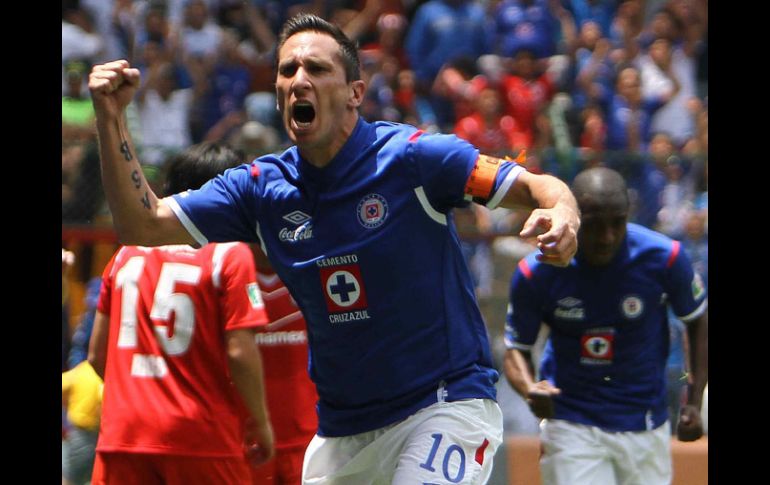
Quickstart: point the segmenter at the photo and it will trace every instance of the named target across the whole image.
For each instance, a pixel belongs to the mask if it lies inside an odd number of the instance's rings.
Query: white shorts
[[[670,425],[668,421],[654,430],[637,432],[608,432],[595,427],[559,420],[544,420],[541,425],[541,439],[544,451],[541,461],[542,484],[547,485],[614,485],[667,485],[671,483],[672,475],[670,444]]]
[[[493,457],[503,438],[502,414],[497,403],[489,399],[472,399],[452,402],[440,402],[422,409],[403,421],[375,430],[351,436],[326,438],[316,435],[306,450],[303,466],[303,485],[332,484],[336,485],[423,484],[484,484],[491,474]]]

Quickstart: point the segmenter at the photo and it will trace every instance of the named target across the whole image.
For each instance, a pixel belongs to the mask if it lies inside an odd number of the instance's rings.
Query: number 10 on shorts
[[[442,458],[437,461],[437,455],[443,436],[440,432],[431,435],[433,442],[431,449],[424,463],[418,465],[422,468],[435,473],[434,461],[436,466],[441,462],[441,470],[445,479],[452,483],[459,483],[463,478],[465,474],[465,470],[466,458],[464,450],[456,444],[452,444],[446,448]],[[460,463],[455,472],[450,472],[449,466],[453,463]]]

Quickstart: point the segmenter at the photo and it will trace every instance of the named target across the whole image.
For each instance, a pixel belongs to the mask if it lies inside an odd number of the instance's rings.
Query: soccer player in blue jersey
[[[266,155],[224,174],[199,189],[158,200],[143,177],[122,114],[140,84],[139,72],[121,60],[94,67],[89,82],[96,113],[104,186],[116,230],[124,243],[150,245],[181,243],[200,245],[212,241],[258,241],[304,314],[308,328],[310,375],[318,389],[319,428],[305,455],[302,483],[484,483],[490,475],[492,458],[502,439],[502,419],[494,388],[497,379],[486,333],[450,210],[472,203],[532,210],[520,235],[537,239],[542,263],[565,266],[577,250],[578,210],[568,186],[552,176],[530,174],[514,161],[489,157],[456,136],[426,134],[412,126],[385,122],[366,123],[357,113],[365,92],[355,46],[336,26],[309,14],[288,20],[277,45],[276,74],[277,104],[293,146],[279,155]]]
[[[528,401],[535,415],[542,418],[541,435],[544,451],[540,462],[544,485],[670,484],[671,478],[670,437],[666,397],[666,364],[669,347],[667,306],[687,325],[692,347],[693,384],[686,405],[682,406],[677,431],[680,441],[693,441],[701,436],[700,402],[708,374],[707,349],[707,291],[679,242],[628,221],[629,203],[626,185],[619,173],[606,168],[592,168],[577,175],[572,189],[581,211],[581,226],[578,233],[579,251],[567,267],[544,266],[531,255],[521,261],[512,278],[506,328],[505,374],[512,386]],[[541,381],[535,382],[530,364],[530,353],[542,323],[550,328],[539,369]]]

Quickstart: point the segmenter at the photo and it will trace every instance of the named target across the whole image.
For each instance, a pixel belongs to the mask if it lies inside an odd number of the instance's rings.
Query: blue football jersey
[[[700,316],[707,307],[707,293],[700,276],[693,271],[689,257],[682,249],[680,243],[652,230],[630,223],[623,244],[609,265],[601,267],[587,265],[577,256],[568,267],[560,268],[539,263],[532,254],[523,259],[512,276],[505,337],[507,347],[529,350],[535,342],[542,321],[551,328],[540,365],[540,376],[562,390],[561,394],[554,397],[555,418],[595,426],[611,431],[638,431],[656,428],[666,421],[665,370],[669,348],[667,306],[683,321],[688,322]]]
[[[496,398],[494,384],[499,377],[492,363],[486,331],[450,212],[451,208],[467,206],[472,198],[493,208],[524,168],[515,163],[486,159],[485,174],[478,174],[477,160],[486,158],[471,145],[452,135],[429,135],[407,125],[383,122],[371,123],[359,120],[351,136],[328,165],[320,170],[303,160],[294,146],[278,156],[269,154],[213,179],[198,190],[177,194],[167,201],[188,230],[202,244],[212,241],[259,241],[305,316],[308,326],[310,375],[318,389],[319,435],[342,436],[373,430],[405,418],[422,408],[443,399]],[[491,172],[489,193],[480,197],[474,192],[466,193],[469,181]]]

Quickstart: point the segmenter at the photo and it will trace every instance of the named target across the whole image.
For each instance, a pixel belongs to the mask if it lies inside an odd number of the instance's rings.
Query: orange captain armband
[[[465,194],[475,198],[488,199],[494,186],[498,170],[503,160],[485,155],[480,154],[476,162],[466,183],[465,190]],[[518,164],[523,165],[526,159],[526,151],[522,150],[518,155],[514,161],[506,156],[505,161],[512,161]]]
[[[465,193],[473,197],[477,197],[487,199],[492,191],[498,170],[502,161],[501,159],[492,157],[486,155],[480,154],[476,162],[466,183],[465,189]]]

